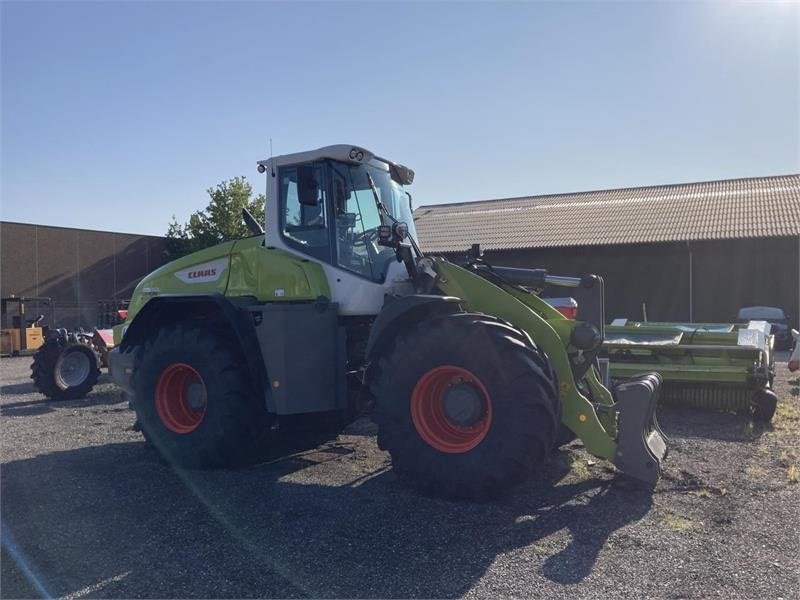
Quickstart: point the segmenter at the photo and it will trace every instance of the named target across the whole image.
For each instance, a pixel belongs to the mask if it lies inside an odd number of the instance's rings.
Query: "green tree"
[[[222,242],[248,237],[252,234],[242,220],[242,208],[246,207],[259,223],[264,223],[265,196],[261,193],[252,198],[252,185],[242,176],[219,183],[216,187],[207,189],[210,200],[205,209],[192,214],[187,222],[181,225],[173,215],[166,234],[167,242],[167,253],[170,260]]]

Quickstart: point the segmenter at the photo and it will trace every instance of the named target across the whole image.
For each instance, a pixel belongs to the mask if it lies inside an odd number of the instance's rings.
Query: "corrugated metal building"
[[[98,324],[98,301],[129,299],[134,287],[142,277],[165,262],[165,239],[160,237],[8,222],[0,222],[0,296],[50,296],[54,302],[55,322],[51,323],[48,307],[28,306],[28,318],[39,312],[46,314],[46,324],[70,328],[79,327],[90,328]]]
[[[503,199],[420,207],[413,213],[423,250],[444,254],[458,260],[472,243],[480,243],[489,262],[511,266],[544,267],[557,274],[572,275],[595,273],[605,277],[607,317],[641,318],[644,303],[649,320],[731,321],[741,305],[777,305],[790,312],[795,326],[800,308],[800,174],[789,175]]]

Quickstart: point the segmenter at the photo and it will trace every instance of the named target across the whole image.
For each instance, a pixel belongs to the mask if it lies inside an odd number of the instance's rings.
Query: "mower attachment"
[[[614,391],[617,400],[613,406],[617,412],[618,422],[617,450],[613,462],[618,469],[629,476],[654,486],[661,475],[661,464],[667,453],[667,439],[658,425],[655,414],[661,378],[657,373],[651,372],[617,385]]]

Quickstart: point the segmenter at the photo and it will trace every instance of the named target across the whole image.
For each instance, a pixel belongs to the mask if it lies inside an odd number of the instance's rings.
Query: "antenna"
[[[274,179],[275,175],[274,164],[273,160],[273,154],[272,139],[270,136],[269,140],[270,148],[270,157],[271,175]]]

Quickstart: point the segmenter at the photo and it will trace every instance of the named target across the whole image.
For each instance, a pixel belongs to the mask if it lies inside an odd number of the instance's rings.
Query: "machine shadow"
[[[20,394],[39,393],[36,389],[32,381],[29,382],[0,385],[0,394]]]
[[[384,462],[366,473],[355,449],[341,442],[320,446],[284,456],[247,470],[203,472],[172,470],[141,443],[122,443],[47,454],[6,464],[0,473],[3,492],[2,521],[4,530],[15,539],[22,559],[50,593],[61,596],[101,582],[112,582],[97,593],[109,597],[460,597],[484,575],[499,554],[529,546],[561,530],[569,533],[550,544],[554,549],[550,555],[530,548],[531,580],[544,578],[557,584],[576,584],[589,575],[610,533],[644,517],[651,507],[652,495],[599,479],[563,480],[569,461],[557,457],[511,494],[491,502],[455,502],[423,496],[402,484]],[[18,567],[4,560],[2,596],[11,598],[22,592],[5,586],[20,580]],[[324,466],[337,460],[335,470]]]
[[[684,408],[673,406],[658,406],[657,417],[661,428],[668,437],[711,439],[732,442],[751,443],[756,440],[764,433],[772,430],[772,424],[758,422],[747,416],[717,411],[694,408]]]
[[[16,384],[0,387],[0,394],[25,393],[33,393],[37,395],[36,399],[17,402],[7,403],[0,405],[0,415],[12,417],[27,416],[49,413],[61,409],[76,409],[100,406],[112,406],[128,402],[121,392],[111,392],[95,390],[83,398],[65,401],[56,401],[50,400],[36,390],[32,384]],[[24,391],[14,392],[11,388],[24,387]],[[108,376],[104,374],[99,381],[100,384],[108,382],[103,380]],[[30,391],[26,388],[30,385]]]

